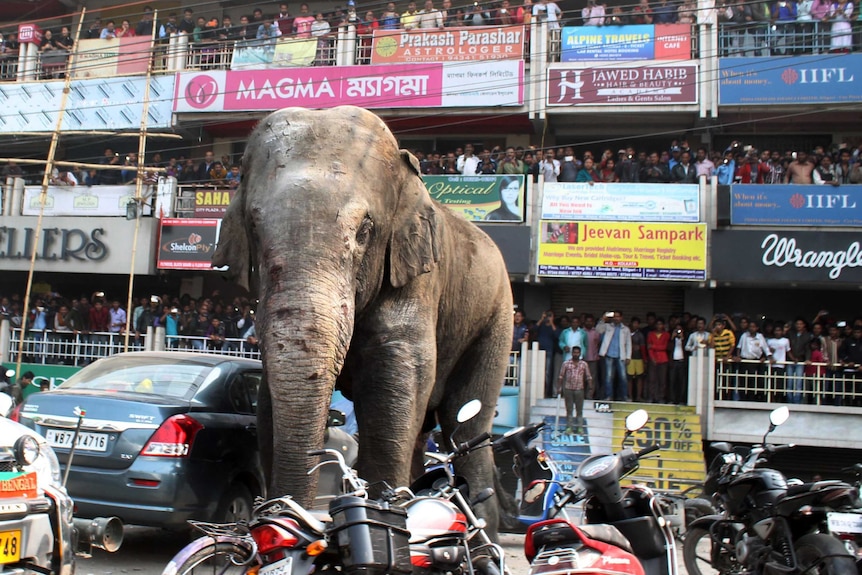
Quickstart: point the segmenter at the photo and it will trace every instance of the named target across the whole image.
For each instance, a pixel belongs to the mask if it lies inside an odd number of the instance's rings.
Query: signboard
[[[862,89],[862,54],[833,54],[812,56],[745,58],[719,58],[719,105],[745,105],[806,104],[858,102]]]
[[[16,472],[0,472],[0,499],[4,500],[15,498],[35,498],[37,495],[37,474],[35,471],[29,472]]]
[[[712,232],[711,244],[712,266],[711,277],[721,281],[762,282],[767,278],[772,283],[792,282],[796,283],[809,282],[858,285],[862,282],[862,249],[859,232],[781,231],[719,230]]]
[[[35,241],[37,218],[30,216],[4,216],[0,221],[0,269],[11,271],[28,271],[34,250],[36,254],[35,270],[43,272],[64,272],[98,274],[129,274],[131,267],[130,257],[134,240],[136,223],[128,221],[124,218],[100,218],[90,220],[76,216],[45,216],[37,245]],[[141,218],[134,269],[136,274],[148,275],[153,273],[153,250],[158,220],[148,217]]]
[[[547,220],[640,221],[671,222],[699,222],[699,186],[692,184],[664,184],[596,183],[592,185],[585,183],[566,183],[557,182],[544,184],[541,218]]]
[[[126,216],[126,205],[135,197],[135,185],[90,187],[79,185],[74,187],[49,186],[46,194],[44,212],[44,216]],[[41,186],[26,186],[24,190],[24,202],[21,213],[26,216],[38,216],[40,211]],[[152,208],[148,205],[144,205],[144,216],[151,215]]]
[[[28,371],[32,371],[35,376],[31,384],[22,389],[22,393],[25,399],[31,394],[40,391],[40,386],[43,381],[49,383],[49,389],[53,389],[61,384],[81,369],[81,367],[60,365],[22,363],[20,373],[22,374]],[[16,367],[15,361],[2,364],[2,368],[6,370],[10,369],[14,370]]]
[[[862,226],[862,186],[845,186],[837,187],[813,185],[734,185],[730,187],[731,201],[731,225],[804,226]]]
[[[143,111],[142,95],[145,90],[146,77],[126,77],[122,78],[97,78],[72,82],[62,126],[64,131],[97,130],[139,130]],[[64,80],[38,83],[3,83],[0,87],[0,133],[41,132],[52,132],[56,127],[58,110],[61,109]],[[148,129],[171,128],[174,76],[153,76],[150,85],[150,102],[148,112]]]
[[[572,66],[548,68],[547,106],[619,105],[696,104],[698,92],[697,65],[673,65],[669,64],[634,67],[614,67],[580,68]]]
[[[24,44],[30,43],[39,44],[41,43],[43,36],[43,30],[36,24],[29,23],[25,24],[19,24],[18,31],[18,39],[19,43]]]
[[[277,42],[256,40],[242,41],[235,41],[230,68],[234,70],[267,69],[272,68],[312,66],[316,56],[318,45],[318,38],[279,38]]]
[[[381,64],[415,62],[446,62],[492,60],[496,59],[519,60],[524,58],[524,26],[512,26],[464,27],[460,28],[397,30],[385,30],[377,29],[373,31],[371,58],[371,64]]]
[[[194,196],[195,200],[194,205],[194,217],[199,218],[222,218],[230,202],[236,193],[236,188],[214,188],[208,187],[195,189]]]
[[[609,60],[623,61],[642,60],[689,60],[691,56],[691,26],[687,24],[665,24],[659,25],[591,26],[564,27],[562,31],[562,40],[561,62]]]
[[[378,66],[350,66],[303,68],[272,70],[215,71],[180,73],[177,77],[174,111],[182,112],[269,111],[291,106],[326,108],[342,105],[352,105],[377,109],[406,108],[519,106],[523,105],[524,63],[520,59],[477,63],[397,64]]]
[[[499,222],[524,222],[524,213],[525,177],[521,175],[478,175],[474,176],[454,175],[422,176],[430,196],[470,221]]]
[[[538,275],[549,277],[574,277],[676,280],[704,280],[706,276],[706,224],[635,223],[587,221],[572,222],[542,220],[540,224],[538,258]]]
[[[72,54],[71,71],[74,79],[81,79],[97,77],[111,77],[122,75],[146,74],[149,63],[149,55],[151,51],[151,37],[127,37],[107,39],[83,39],[78,41],[76,49]]]
[[[216,248],[221,219],[171,218],[162,218],[161,223],[157,267],[159,269],[212,269],[212,257]]]

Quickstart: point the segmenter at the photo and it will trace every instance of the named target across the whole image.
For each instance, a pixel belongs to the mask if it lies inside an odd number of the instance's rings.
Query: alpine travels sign
[[[768,277],[770,281],[844,283],[859,284],[862,280],[862,249],[859,233],[798,231],[790,232],[719,230],[712,233],[712,277],[720,281],[732,281],[749,282],[762,281]]]

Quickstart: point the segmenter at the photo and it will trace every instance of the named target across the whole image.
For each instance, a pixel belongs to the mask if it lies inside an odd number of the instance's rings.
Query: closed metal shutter
[[[553,287],[551,296],[552,308],[557,314],[564,314],[567,308],[573,308],[575,314],[591,313],[597,317],[606,311],[619,309],[623,313],[625,322],[633,316],[639,316],[643,322],[646,313],[652,311],[665,318],[671,314],[678,314],[684,311],[684,288],[677,286],[630,284],[622,283],[616,284],[585,284],[581,283],[565,284]]]

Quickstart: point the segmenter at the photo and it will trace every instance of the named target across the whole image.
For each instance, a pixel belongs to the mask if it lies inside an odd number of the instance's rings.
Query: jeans
[[[553,375],[554,367],[554,349],[549,350],[545,350],[545,398],[552,398],[555,396],[554,391],[555,384]]]
[[[614,385],[614,380],[616,380],[616,399],[619,401],[627,398],[627,379],[625,361],[620,358],[613,358],[608,356],[604,356],[605,374],[605,382],[604,397],[599,399],[615,400]]]
[[[786,370],[787,376],[787,389],[788,395],[787,399],[789,403],[800,404],[802,401],[801,391],[803,390],[803,385],[804,363],[789,363]]]
[[[562,391],[565,402],[567,427],[573,430],[577,428],[581,431],[584,431],[579,429],[585,425],[585,421],[583,417],[583,407],[585,395],[585,390],[573,390],[565,389]],[[573,424],[573,409],[574,409],[576,416]]]

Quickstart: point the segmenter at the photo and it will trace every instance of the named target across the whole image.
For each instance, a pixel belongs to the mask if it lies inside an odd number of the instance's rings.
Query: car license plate
[[[292,570],[292,557],[287,557],[272,564],[261,567],[259,571],[259,575],[290,575]]]
[[[76,447],[77,449],[101,452],[107,451],[108,441],[108,434],[80,432],[78,436]],[[50,446],[54,448],[71,448],[74,432],[70,430],[62,430],[50,429],[46,431],[45,437]]]
[[[21,531],[18,530],[0,532],[0,564],[14,563],[20,560],[21,548]]]
[[[862,533],[862,513],[852,513],[830,512],[827,515],[829,531],[835,533]]]

